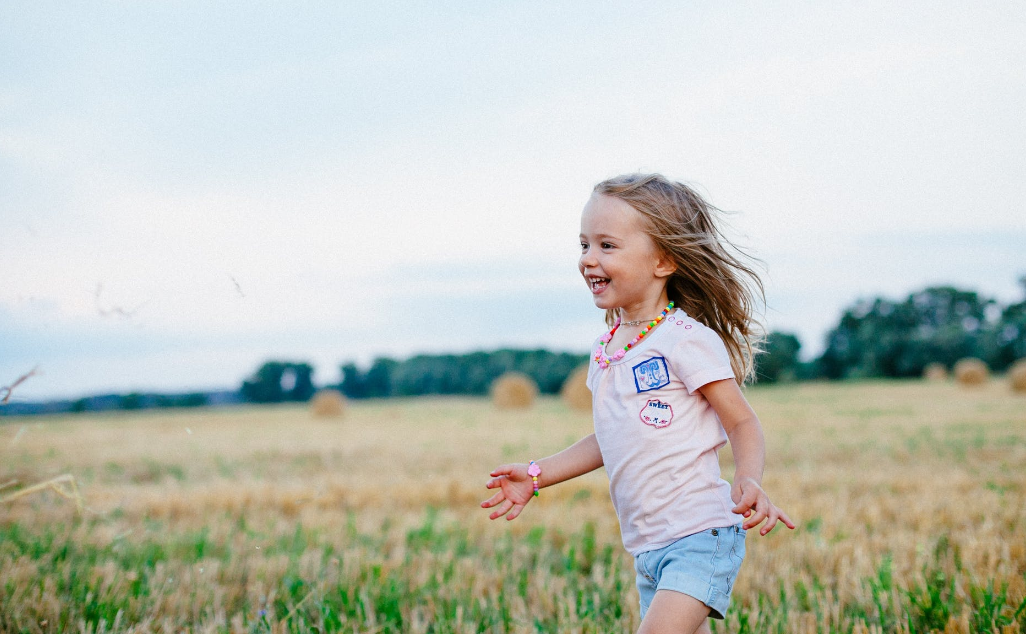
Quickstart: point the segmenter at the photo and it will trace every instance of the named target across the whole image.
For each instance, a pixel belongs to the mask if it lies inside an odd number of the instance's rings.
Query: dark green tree
[[[365,396],[372,398],[385,398],[393,395],[392,375],[399,363],[397,361],[387,358],[376,358],[364,376],[364,380]]]
[[[579,365],[587,361],[587,355],[564,353],[555,353],[545,350],[514,350],[504,349],[491,352],[476,352],[460,355],[419,355],[400,361],[384,358],[376,359],[367,371],[363,372],[352,362],[342,366],[343,379],[340,388],[343,393],[352,398],[425,395],[430,394],[461,394],[486,395],[492,382],[504,372],[517,371],[525,373],[537,382],[542,393],[557,393],[569,374]]]
[[[988,359],[988,313],[995,300],[980,297],[976,292],[948,287],[932,287],[909,295],[903,302],[897,302],[882,298],[860,301],[844,311],[839,324],[828,335],[826,349],[817,363],[827,378],[888,377],[919,377],[928,363],[938,362],[950,367],[960,358],[973,356]]]
[[[119,398],[119,408],[125,410],[135,410],[142,409],[144,405],[143,400],[143,395],[137,392],[133,392],[128,394],[122,395]]]
[[[308,363],[271,361],[263,364],[252,377],[244,381],[241,388],[241,394],[245,400],[257,403],[270,403],[290,401],[307,401],[315,391],[312,379],[313,369]]]
[[[993,359],[990,365],[996,370],[1005,370],[1018,359],[1026,358],[1026,275],[1018,280],[1023,292],[1023,298],[1020,302],[1006,306],[1001,312],[1001,317],[992,329],[993,353]]]
[[[364,375],[354,362],[348,362],[341,367],[342,380],[339,386],[340,391],[346,396],[350,398],[365,398],[367,394]]]
[[[763,345],[765,351],[756,357],[756,374],[758,383],[773,383],[783,381],[792,381],[798,378],[800,364],[798,355],[801,347],[800,341],[795,334],[775,331],[769,334]]]

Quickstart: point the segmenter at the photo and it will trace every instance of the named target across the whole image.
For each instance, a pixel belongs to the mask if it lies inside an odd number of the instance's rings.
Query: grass
[[[529,411],[497,411],[484,399],[424,399],[352,403],[343,422],[312,418],[303,407],[273,407],[10,419],[0,426],[0,482],[37,483],[67,472],[76,478],[87,509],[79,516],[73,502],[45,490],[0,506],[0,632],[127,631],[270,632],[629,632],[638,626],[638,610],[631,558],[623,551],[602,471],[544,491],[518,520],[489,522],[480,507],[487,472],[499,463],[549,454],[590,431],[589,415],[571,411],[556,398],[543,398]],[[727,621],[713,623],[716,632],[1026,632],[1026,401],[998,383],[967,391],[950,383],[864,382],[752,388],[748,393],[767,430],[769,465],[765,485],[776,501],[801,523],[796,532],[752,535]],[[726,475],[731,473],[729,450],[720,454]]]

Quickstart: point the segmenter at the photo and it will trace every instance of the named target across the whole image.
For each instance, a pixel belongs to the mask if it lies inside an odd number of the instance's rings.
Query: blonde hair
[[[621,199],[638,211],[644,220],[644,229],[663,253],[672,260],[677,268],[667,281],[667,294],[677,307],[718,333],[727,349],[736,380],[740,384],[754,377],[754,357],[758,352],[763,333],[754,317],[757,301],[764,305],[765,297],[762,282],[748,261],[757,261],[732,243],[717,226],[715,216],[719,211],[687,185],[670,180],[659,174],[628,174],[605,180],[594,187],[596,193]],[[617,310],[606,311],[606,322],[611,328],[617,317]]]

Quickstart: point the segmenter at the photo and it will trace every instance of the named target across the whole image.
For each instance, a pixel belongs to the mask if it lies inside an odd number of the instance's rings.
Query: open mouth
[[[598,293],[603,291],[607,287],[609,282],[609,278],[589,277],[588,280],[592,293]]]

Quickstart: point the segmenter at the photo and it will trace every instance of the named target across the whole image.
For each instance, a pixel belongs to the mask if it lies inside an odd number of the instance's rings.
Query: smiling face
[[[582,249],[579,268],[592,293],[596,306],[606,309],[620,309],[623,320],[646,319],[655,317],[667,304],[666,283],[674,268],[658,249],[650,236],[643,230],[643,219],[640,213],[623,200],[594,192],[582,212],[580,241]]]

